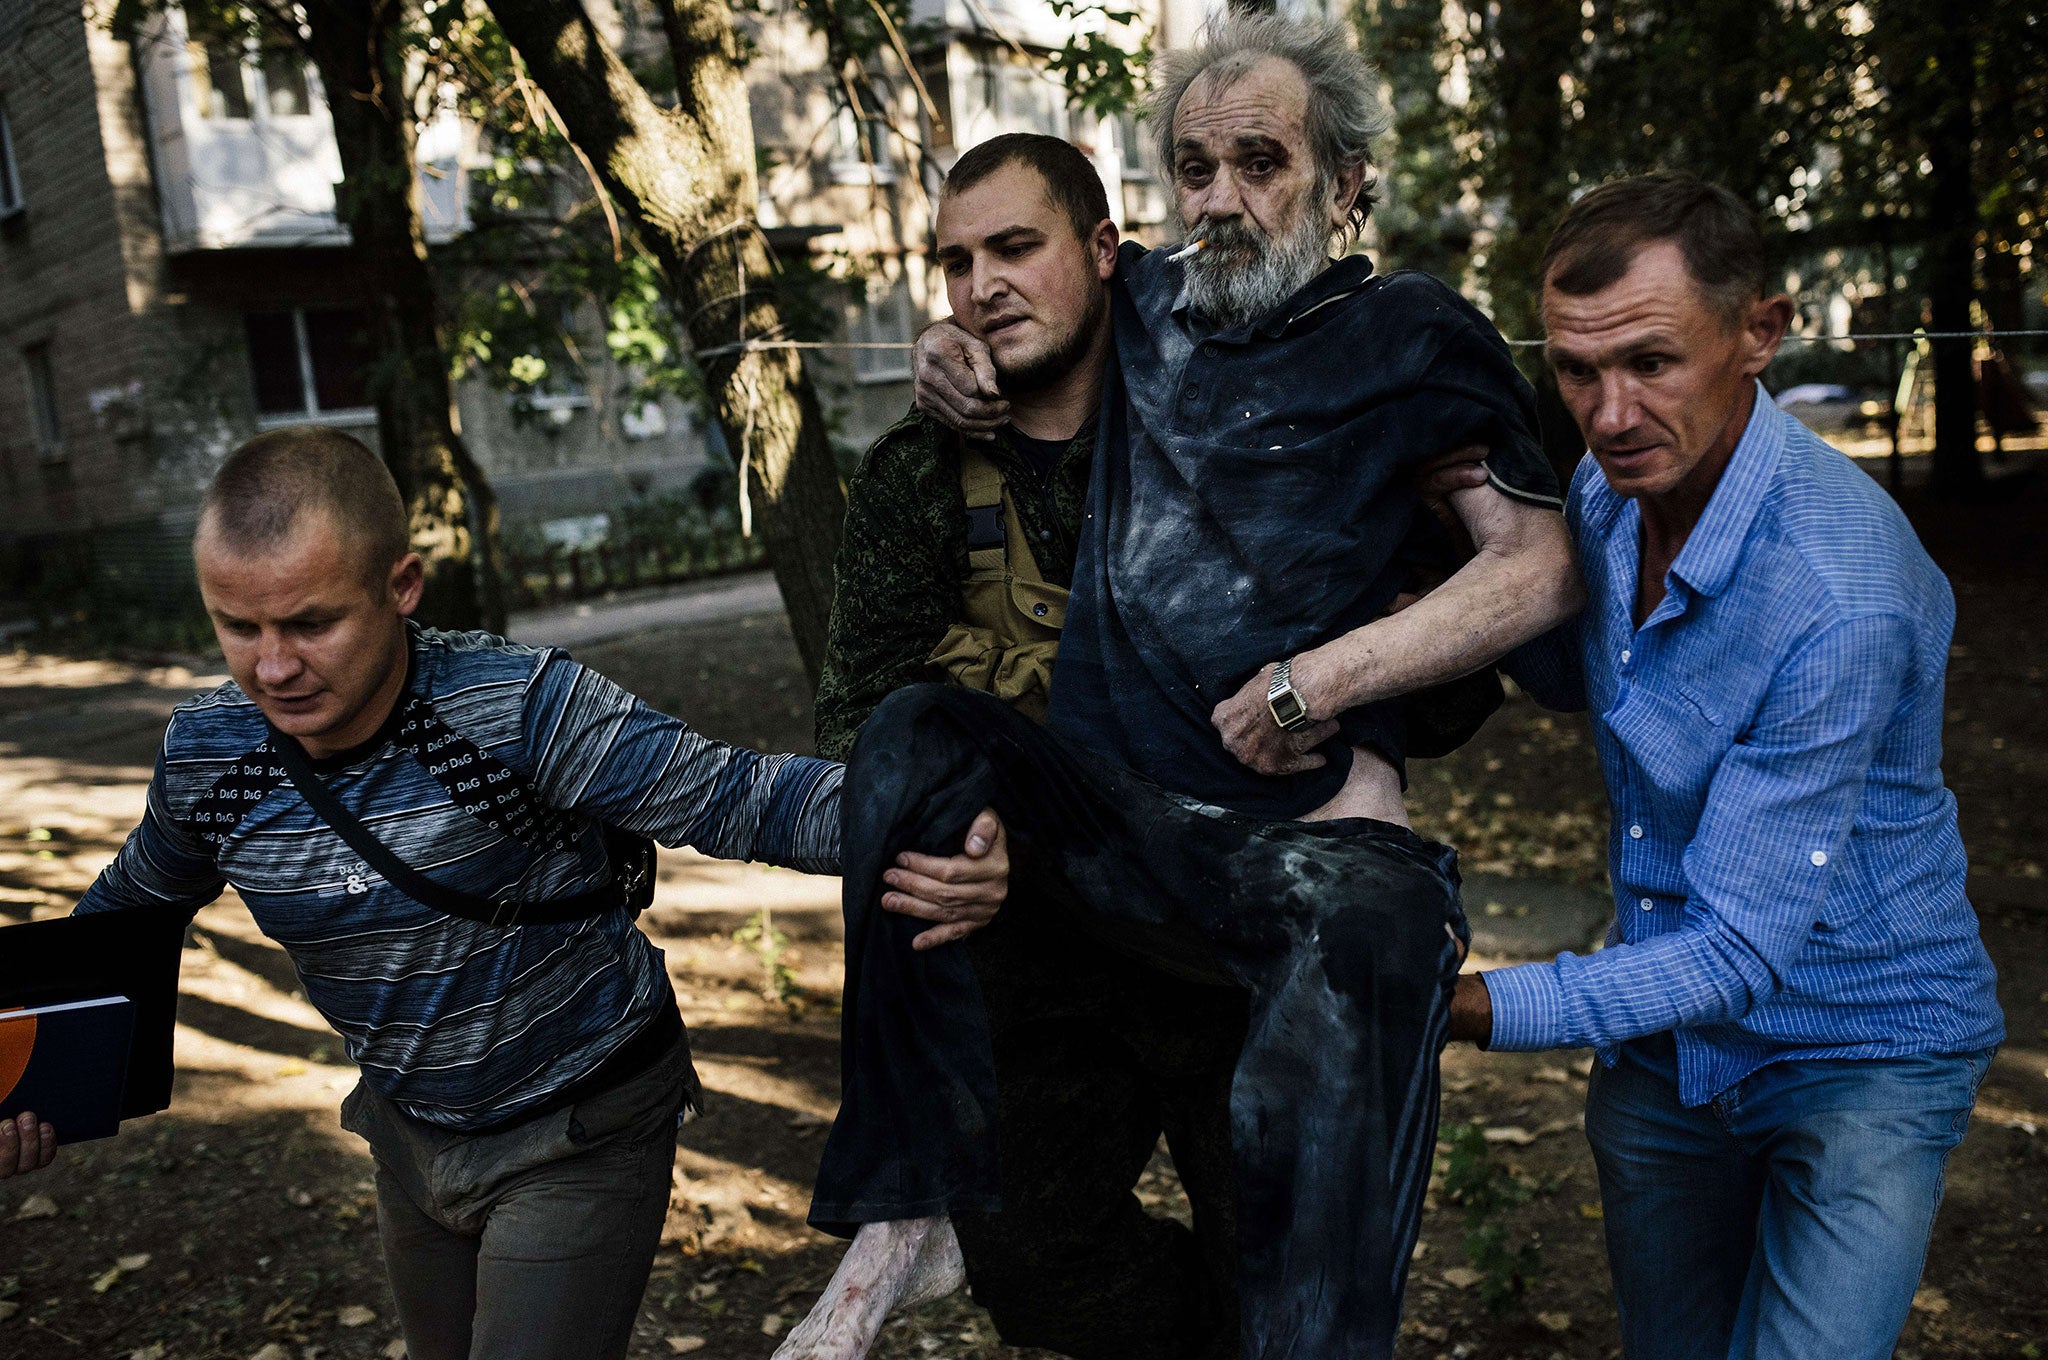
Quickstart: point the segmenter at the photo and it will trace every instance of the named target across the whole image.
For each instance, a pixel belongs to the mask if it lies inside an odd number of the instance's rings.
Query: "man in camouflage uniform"
[[[1118,239],[1096,171],[1073,146],[1052,137],[1012,134],[975,147],[953,167],[939,211],[939,253],[956,319],[989,340],[1010,419],[989,441],[970,441],[915,411],[878,440],[853,476],[817,720],[819,754],[844,759],[868,714],[894,689],[924,681],[949,681],[984,690],[1042,721],[1090,475],[1109,338],[1107,284]],[[1008,1343],[1121,1360],[1235,1355],[1238,1337],[1228,1096],[1246,1017],[1242,992],[1183,981],[1127,958],[1080,946],[1055,906],[1037,901],[972,934],[966,942],[988,1008],[997,1070],[1002,1213],[954,1216],[969,1282]],[[1194,1230],[1143,1212],[1132,1191],[1163,1132],[1194,1209]],[[944,921],[926,935],[933,944],[965,935],[972,926]]]

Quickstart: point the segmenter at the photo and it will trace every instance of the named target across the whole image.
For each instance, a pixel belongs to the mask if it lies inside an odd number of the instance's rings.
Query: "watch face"
[[[1304,707],[1298,697],[1291,689],[1272,696],[1269,700],[1269,705],[1278,724],[1284,728],[1291,727],[1299,723],[1304,715]]]

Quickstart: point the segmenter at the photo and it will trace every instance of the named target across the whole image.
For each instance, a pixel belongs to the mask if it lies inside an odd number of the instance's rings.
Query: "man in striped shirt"
[[[1764,296],[1763,245],[1753,214],[1729,193],[1683,176],[1651,176],[1602,186],[1573,206],[1552,238],[1543,272],[1549,362],[1590,446],[1568,498],[1590,596],[1582,633],[1583,670],[1613,818],[1609,860],[1618,914],[1603,952],[1464,977],[1453,1000],[1452,1034],[1509,1051],[1592,1045],[1600,1057],[1588,1094],[1587,1130],[1601,1178],[1611,1265],[1629,1360],[1890,1356],[1915,1292],[1950,1150],[1959,1142],[2002,1025],[1991,965],[1965,892],[1966,860],[1940,766],[1944,671],[1954,616],[1952,592],[1895,504],[1855,465],[1775,407],[1758,382],[1790,320],[1789,299]]]
[[[299,427],[260,435],[230,456],[207,494],[194,547],[201,586],[234,682],[179,707],[166,734],[143,821],[76,909],[194,912],[233,885],[264,932],[289,951],[310,1000],[340,1033],[363,1078],[342,1113],[376,1155],[380,1231],[409,1354],[416,1359],[622,1356],[666,1210],[676,1126],[698,1087],[661,951],[637,930],[618,890],[612,827],[718,856],[835,873],[840,858],[840,765],[818,759],[755,753],[703,737],[556,651],[412,625],[423,578],[395,483],[368,448],[333,430]],[[969,829],[966,855],[909,862],[933,886],[918,907],[956,919],[987,919],[1003,899],[1008,862],[1000,823],[986,812]],[[0,1175],[47,1165],[60,1134],[25,1117],[0,1124]],[[414,892],[401,891],[310,804],[294,766],[389,854]],[[480,901],[480,920],[438,909]],[[605,908],[579,914],[565,906],[581,898]],[[538,923],[491,924],[498,911]]]

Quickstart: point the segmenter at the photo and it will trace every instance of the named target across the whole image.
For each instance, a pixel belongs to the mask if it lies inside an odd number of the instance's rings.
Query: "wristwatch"
[[[1296,730],[1308,725],[1311,721],[1307,708],[1291,683],[1291,657],[1280,662],[1274,669],[1269,685],[1267,696],[1268,705],[1276,724],[1284,730]]]

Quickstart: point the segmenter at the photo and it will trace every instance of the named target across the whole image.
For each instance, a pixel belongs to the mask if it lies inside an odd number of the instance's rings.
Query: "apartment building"
[[[334,198],[340,163],[318,75],[289,52],[249,49],[193,32],[174,8],[129,40],[110,30],[111,0],[0,0],[0,500],[0,544],[89,538],[102,560],[178,575],[197,493],[226,449],[263,427],[301,421],[327,422],[375,441],[362,324]],[[843,339],[863,345],[814,355],[838,442],[857,449],[901,415],[910,398],[907,348],[916,328],[947,308],[928,259],[931,202],[945,168],[968,146],[1004,131],[1033,130],[1071,137],[1095,158],[1126,228],[1143,236],[1164,221],[1167,203],[1132,120],[1075,115],[1045,62],[1072,25],[1044,0],[916,0],[914,80],[892,59],[876,75],[877,104],[854,115],[820,38],[789,5],[744,14],[758,54],[749,72],[762,174],[760,218],[780,250],[808,253],[845,283]],[[575,378],[516,396],[474,379],[457,386],[462,428],[513,522],[588,514],[640,494],[685,486],[723,447],[691,407],[615,399],[630,386],[595,345]],[[455,241],[471,225],[471,177],[488,150],[451,108],[422,129],[418,156],[429,246]],[[1172,0],[1146,12],[1156,37],[1197,22],[1208,0]],[[651,41],[653,32],[628,0],[604,15],[623,44]]]

